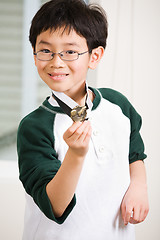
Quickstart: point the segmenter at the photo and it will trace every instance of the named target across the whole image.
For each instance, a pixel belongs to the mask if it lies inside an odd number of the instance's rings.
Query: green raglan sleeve
[[[142,119],[140,115],[139,115],[131,104],[130,103],[129,111],[129,115],[131,126],[130,142],[129,157],[129,161],[130,163],[134,162],[138,160],[144,160],[147,156],[144,152],[145,150],[144,145],[140,132],[141,127],[142,123]]]
[[[51,181],[56,174],[62,163],[58,159],[57,154],[54,149],[54,136],[53,132],[54,118],[54,114],[48,113],[43,114],[45,110],[38,109],[26,117],[22,120],[19,126],[17,138],[17,144],[18,160],[20,176],[20,179],[27,193],[30,195],[41,210],[48,218],[58,223],[58,224],[62,224],[68,216],[72,210],[76,203],[75,195],[62,216],[60,218],[56,218],[53,213],[52,208],[50,201],[46,192],[46,187],[47,183]]]
[[[129,163],[136,162],[134,161],[140,160],[144,160],[147,156],[144,152],[144,145],[143,141],[141,137],[140,131],[142,123],[142,119],[135,109],[125,96],[117,91],[107,88],[101,88],[99,90],[104,98],[113,103],[114,104],[118,105],[121,109],[124,115],[129,118],[130,122],[130,137],[129,156]]]

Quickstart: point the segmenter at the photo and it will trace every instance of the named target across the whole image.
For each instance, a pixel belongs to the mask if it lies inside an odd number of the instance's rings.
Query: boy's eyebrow
[[[76,42],[67,42],[62,45],[67,46],[75,46],[80,47],[80,45]],[[38,45],[43,44],[45,44],[51,46],[52,44],[46,41],[42,40],[38,43]]]
[[[37,44],[41,44],[52,45],[52,44],[46,41],[42,40]]]
[[[75,46],[80,47],[80,45],[76,42],[69,42],[62,44],[65,46]]]

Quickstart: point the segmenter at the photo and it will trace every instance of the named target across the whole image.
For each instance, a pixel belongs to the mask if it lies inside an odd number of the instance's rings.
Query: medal
[[[85,106],[79,107],[81,106],[77,106],[71,110],[71,118],[74,122],[81,121],[82,122],[83,121],[88,119],[85,119],[87,114],[87,107]]]
[[[88,93],[88,88],[87,83],[85,87],[86,89],[86,95],[85,106],[81,106],[77,105],[77,103],[72,99],[65,94],[61,92],[57,92],[52,90],[52,95],[57,102],[58,104],[67,115],[75,122],[88,120],[88,116],[87,115],[88,111],[90,111],[93,105],[93,104],[90,99]]]

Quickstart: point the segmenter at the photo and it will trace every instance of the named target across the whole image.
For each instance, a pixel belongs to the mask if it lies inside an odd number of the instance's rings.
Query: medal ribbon
[[[88,119],[87,112],[87,110],[91,110],[93,104],[90,99],[89,96],[88,91],[88,87],[87,82],[85,86],[85,87],[87,95],[86,94],[85,106],[79,106],[75,101],[65,94],[61,92],[53,91],[52,89],[52,95],[57,102],[58,104],[67,115],[72,118],[73,121],[83,121]]]

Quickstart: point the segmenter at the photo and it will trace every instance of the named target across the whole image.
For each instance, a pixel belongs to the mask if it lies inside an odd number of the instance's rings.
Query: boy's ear
[[[90,57],[89,66],[87,66],[91,69],[95,69],[100,61],[104,53],[104,48],[102,46],[98,46],[100,47],[93,49]]]
[[[34,49],[33,47],[32,50],[33,48],[33,53],[35,65],[36,67],[36,55],[34,55],[35,50]]]

